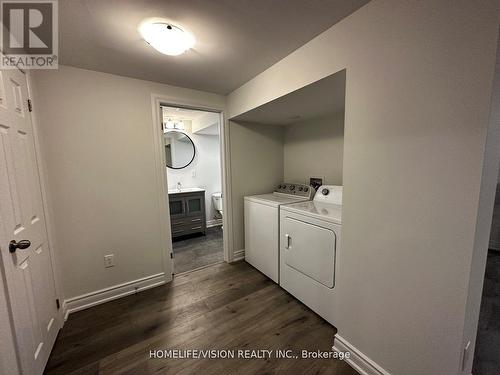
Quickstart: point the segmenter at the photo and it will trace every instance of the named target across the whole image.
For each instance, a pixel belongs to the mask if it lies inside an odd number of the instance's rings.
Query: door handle
[[[31,246],[31,242],[28,240],[21,240],[18,242],[14,240],[11,240],[9,244],[9,252],[12,253],[16,252],[17,249],[26,249],[30,247]]]
[[[285,249],[289,249],[290,247],[291,240],[291,236],[289,234],[285,234],[286,241],[285,244]]]

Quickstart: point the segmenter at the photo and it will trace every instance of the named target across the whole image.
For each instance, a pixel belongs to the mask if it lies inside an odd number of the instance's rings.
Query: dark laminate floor
[[[488,255],[481,307],[476,348],[473,370],[473,375],[496,375],[500,374],[500,252],[490,250]]]
[[[205,374],[323,374],[354,375],[358,374],[344,362],[331,359],[255,359],[251,360],[231,359],[222,360],[206,359],[149,359],[149,350],[161,349],[293,349],[299,353],[303,349],[330,351],[335,329],[260,273],[244,262],[233,265],[222,263],[175,277],[172,283],[85,310],[71,315],[60,333],[48,363],[46,374]]]
[[[189,237],[181,237],[173,241],[174,263],[174,273],[177,274],[223,261],[223,251],[222,226],[207,228],[206,236],[200,235],[193,235]]]

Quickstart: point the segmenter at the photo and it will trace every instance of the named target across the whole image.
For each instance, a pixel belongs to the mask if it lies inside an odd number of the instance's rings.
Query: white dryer
[[[279,283],[279,222],[280,206],[288,204],[302,202],[311,200],[315,192],[314,188],[304,184],[283,183],[278,186],[276,190],[272,193],[244,197],[245,254],[245,261],[253,266],[277,283]]]
[[[328,321],[333,324],[332,302],[335,285],[336,258],[341,246],[342,202],[342,186],[336,186],[322,185],[312,201],[287,205],[280,208],[280,285],[290,293]]]

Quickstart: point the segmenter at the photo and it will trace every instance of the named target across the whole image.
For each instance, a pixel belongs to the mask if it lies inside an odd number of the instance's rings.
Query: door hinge
[[[56,299],[56,304],[58,311],[60,308],[60,300],[58,299]]]
[[[28,104],[28,108],[29,112],[32,112],[33,108],[32,110],[32,103],[31,99],[28,99],[27,102]]]
[[[174,257],[173,252],[170,253],[170,258],[173,259]]]

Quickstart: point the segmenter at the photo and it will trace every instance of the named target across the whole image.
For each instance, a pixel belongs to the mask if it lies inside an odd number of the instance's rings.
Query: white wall
[[[233,220],[233,246],[235,251],[244,250],[244,196],[267,193],[274,190],[277,185],[283,181],[284,164],[283,131],[282,127],[257,124],[242,123],[231,121],[229,129],[230,135],[232,200]]]
[[[55,250],[61,272],[65,299],[163,272],[160,239],[160,215],[156,185],[152,122],[152,93],[188,101],[204,101],[218,107],[224,107],[224,98],[218,95],[64,66],[57,71],[36,71],[34,75],[35,95],[34,105],[38,115],[41,143],[44,150],[57,246]],[[115,253],[116,264],[114,268],[104,269],[103,256],[109,253]]]
[[[337,280],[336,326],[339,334],[392,374],[456,374],[460,372],[463,342],[473,338],[473,330],[464,333],[469,275],[472,265],[481,178],[499,19],[498,1],[483,2],[432,0],[412,1],[374,0],[369,3],[230,94],[227,103],[230,118],[343,69],[347,69],[343,179],[344,197],[342,258]],[[470,373],[472,362],[469,358],[462,373]],[[238,186],[233,186],[233,194],[238,197]],[[238,158],[237,150],[233,149],[232,158]]]
[[[344,113],[338,113],[329,115],[324,117],[312,119],[286,126],[284,132],[284,181],[309,184],[309,177],[318,177],[323,178],[323,183],[327,184],[342,185],[343,154],[344,126]],[[328,160],[328,163],[323,163],[324,160]]]
[[[214,125],[218,127],[219,125],[220,118],[219,114],[214,113],[210,112],[205,112],[205,113],[198,117],[193,120],[192,125],[192,132],[196,133],[210,127],[214,126]]]
[[[335,184],[342,184],[343,142],[343,112],[285,126],[230,121],[233,216],[233,238],[235,250],[244,249],[244,223],[243,200],[244,196],[267,193],[272,192],[282,181],[302,183],[309,183],[309,177],[325,177],[324,183]],[[319,153],[331,162],[320,164],[316,161]]]
[[[221,165],[220,146],[219,135],[214,135],[194,134],[190,131],[185,131],[192,140],[195,146],[196,153],[193,162],[185,168],[181,169],[173,169],[167,168],[167,172],[169,184],[169,189],[177,189],[177,182],[181,182],[182,187],[197,187],[205,189],[205,201],[206,217],[207,221],[222,218],[215,211],[212,200],[212,194],[215,192],[221,192]]]

